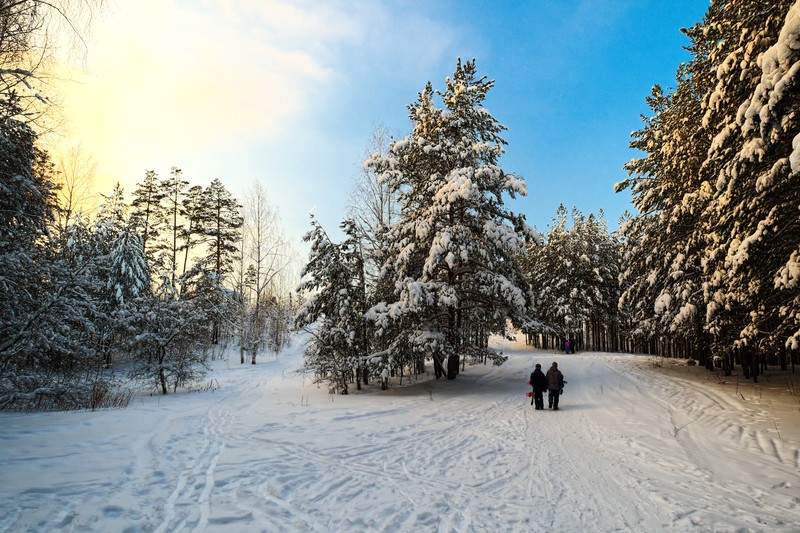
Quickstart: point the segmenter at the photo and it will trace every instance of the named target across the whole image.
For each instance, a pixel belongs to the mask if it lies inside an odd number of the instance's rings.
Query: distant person
[[[570,354],[570,347],[571,349],[570,341],[567,339],[565,342],[565,352],[566,354]]]
[[[559,396],[563,390],[564,382],[564,377],[558,368],[557,362],[553,362],[551,368],[547,371],[546,376],[548,392],[548,403],[550,408],[554,410],[558,410]]]
[[[388,386],[388,382],[389,372],[388,368],[385,367],[382,371],[380,377],[381,375],[381,386],[382,390],[386,390]]]
[[[543,410],[543,392],[548,389],[547,379],[541,368],[541,364],[535,364],[535,369],[530,376],[530,382],[533,388],[533,398],[531,404],[535,404],[535,410]]]

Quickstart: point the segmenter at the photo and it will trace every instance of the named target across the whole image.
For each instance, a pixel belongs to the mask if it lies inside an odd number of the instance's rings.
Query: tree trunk
[[[167,395],[168,391],[164,369],[165,349],[164,347],[159,347],[159,379],[162,390],[162,395]]]

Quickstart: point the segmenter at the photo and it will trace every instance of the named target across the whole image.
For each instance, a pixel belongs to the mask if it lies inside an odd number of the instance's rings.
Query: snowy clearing
[[[155,532],[178,531],[634,531],[798,531],[800,527],[800,402],[782,384],[709,383],[698,368],[654,368],[650,357],[603,354],[568,355],[536,352],[518,344],[503,346],[510,359],[504,366],[471,366],[454,381],[431,380],[337,397],[293,372],[301,363],[302,345],[256,366],[238,364],[237,355],[218,363],[214,375],[221,389],[190,394],[138,398],[127,410],[71,413],[0,414],[0,531],[40,531]],[[528,375],[537,361],[546,369],[555,359],[568,381],[559,412],[534,410],[526,396]]]

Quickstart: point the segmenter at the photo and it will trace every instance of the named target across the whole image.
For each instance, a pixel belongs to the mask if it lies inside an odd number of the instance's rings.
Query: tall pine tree
[[[499,134],[505,129],[482,105],[494,82],[478,76],[474,60],[463,63],[459,60],[453,77],[447,79],[445,91],[435,91],[429,82],[409,110],[413,128],[410,135],[392,144],[389,155],[372,157],[368,162],[399,197],[402,215],[386,234],[384,271],[394,287],[394,300],[379,303],[371,309],[370,316],[381,334],[391,330],[395,336],[390,351],[398,355],[416,351],[432,355],[437,369],[453,380],[458,372],[460,357],[469,353],[503,359],[485,349],[489,333],[506,333],[506,319],[524,320],[530,299],[528,285],[516,259],[524,251],[525,241],[532,234],[521,215],[515,214],[505,206],[505,196],[525,195],[527,188],[522,179],[503,170],[498,164],[506,142]],[[444,107],[438,107],[433,100],[439,96]]]

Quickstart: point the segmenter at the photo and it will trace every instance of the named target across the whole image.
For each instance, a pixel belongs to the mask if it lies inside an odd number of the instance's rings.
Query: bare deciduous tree
[[[48,89],[49,66],[52,62],[55,51],[61,49],[82,57],[86,50],[84,39],[95,12],[104,6],[104,0],[16,0],[12,1],[0,1],[0,99],[7,100],[12,97],[18,102],[20,119],[35,123],[40,131],[49,129],[42,118],[48,110],[52,110],[52,91]]]
[[[287,271],[295,259],[289,242],[283,235],[278,211],[268,200],[266,192],[260,183],[256,183],[244,199],[244,233],[247,246],[246,253],[248,264],[252,311],[250,316],[251,342],[251,364],[256,364],[256,359],[267,324],[267,316],[278,309],[278,282]]]
[[[68,225],[73,215],[79,210],[87,212],[93,209],[97,202],[97,194],[93,191],[96,163],[92,157],[85,153],[79,144],[62,152],[57,158],[55,163],[59,187],[58,194],[58,226],[63,229]]]
[[[399,204],[397,200],[397,194],[391,192],[385,183],[380,183],[373,167],[363,165],[361,171],[355,179],[353,184],[348,205],[348,216],[354,220],[366,245],[371,251],[378,248],[378,235],[382,228],[387,227],[397,219],[399,214]],[[386,127],[381,124],[375,124],[370,135],[369,143],[366,149],[365,159],[370,160],[375,157],[384,157],[388,155],[391,138]]]

